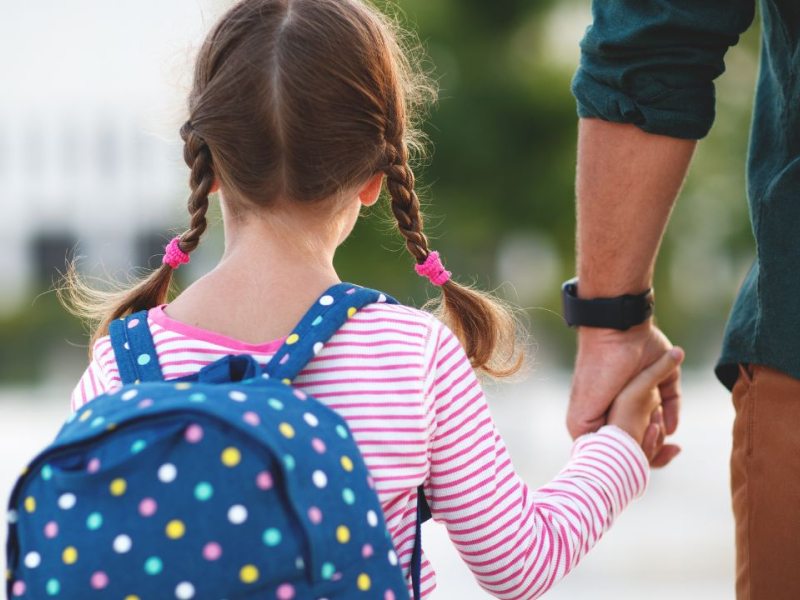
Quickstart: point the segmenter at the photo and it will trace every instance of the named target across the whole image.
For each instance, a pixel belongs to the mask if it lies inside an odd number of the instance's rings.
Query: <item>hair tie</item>
[[[168,244],[165,249],[166,251],[161,263],[170,265],[173,269],[177,269],[182,264],[187,264],[190,260],[190,256],[180,248],[179,244],[180,242],[180,237],[174,237]]]
[[[428,278],[433,285],[440,286],[447,282],[450,278],[452,273],[446,270],[442,263],[438,252],[434,251],[429,253],[427,257],[423,263],[415,265],[416,272],[420,275]]]

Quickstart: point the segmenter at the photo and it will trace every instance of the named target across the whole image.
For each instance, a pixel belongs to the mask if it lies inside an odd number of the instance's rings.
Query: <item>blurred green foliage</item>
[[[431,142],[431,153],[418,175],[432,246],[442,251],[448,266],[461,281],[473,279],[486,288],[501,286],[497,258],[504,240],[516,234],[546,241],[557,257],[556,276],[542,281],[536,305],[560,313],[559,284],[574,272],[574,173],[577,117],[569,86],[577,60],[576,42],[589,19],[588,0],[507,0],[498,3],[479,0],[402,0],[400,4],[405,20],[419,32],[441,92],[424,128]],[[728,71],[718,82],[718,122],[710,137],[702,142],[662,249],[655,282],[658,319],[666,332],[689,351],[689,359],[705,363],[714,359],[729,306],[753,254],[744,188],[744,165],[758,50],[758,32],[755,26],[727,56]],[[342,278],[383,289],[404,301],[420,304],[431,290],[416,276],[389,219],[376,214],[362,220],[336,257]],[[37,359],[44,352],[66,347],[65,339],[83,344],[78,324],[59,309],[51,293],[0,323],[0,382],[38,380]],[[568,363],[572,358],[574,336],[551,311],[533,311],[531,321],[534,338],[540,342],[540,352]],[[214,227],[210,236],[221,236],[221,228]],[[528,308],[527,298],[518,298]]]

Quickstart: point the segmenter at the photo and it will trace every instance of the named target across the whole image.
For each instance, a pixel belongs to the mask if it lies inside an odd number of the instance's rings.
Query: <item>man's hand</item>
[[[579,329],[579,344],[567,421],[569,432],[574,437],[596,430],[606,423],[607,413],[614,399],[631,380],[661,357],[672,345],[665,335],[649,321],[625,331],[583,327]],[[663,412],[663,425],[649,429],[645,441],[645,447],[650,447],[651,466],[662,467],[669,463],[681,450],[677,445],[665,445],[659,448],[660,443],[654,442],[652,438],[673,434],[677,428],[681,401],[680,382],[680,370],[676,369],[675,373],[659,385],[659,390]],[[653,418],[656,424],[661,415],[656,411]]]

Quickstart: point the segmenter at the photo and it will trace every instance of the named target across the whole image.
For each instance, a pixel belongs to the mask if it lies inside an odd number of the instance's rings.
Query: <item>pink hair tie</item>
[[[181,264],[185,264],[189,262],[190,256],[179,248],[180,237],[174,237],[166,247],[166,251],[162,263],[170,265],[173,269],[177,269]]]
[[[435,286],[440,286],[447,282],[450,278],[451,272],[445,270],[437,251],[432,251],[427,257],[423,263],[415,265],[415,269],[418,274],[427,277]]]

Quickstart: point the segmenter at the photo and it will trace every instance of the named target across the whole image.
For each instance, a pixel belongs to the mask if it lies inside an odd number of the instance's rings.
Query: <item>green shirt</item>
[[[737,297],[726,330],[722,354],[715,372],[723,383],[731,389],[737,377],[737,362],[767,365],[800,380],[800,0],[760,0],[763,24],[761,61],[747,164],[747,190],[752,224],[757,246],[757,257]],[[634,124],[648,132],[686,139],[704,138],[713,123],[715,98],[713,80],[724,71],[724,55],[754,19],[755,0],[593,0],[593,21],[581,43],[582,59],[572,85],[580,116]]]

